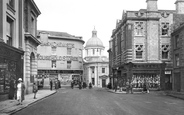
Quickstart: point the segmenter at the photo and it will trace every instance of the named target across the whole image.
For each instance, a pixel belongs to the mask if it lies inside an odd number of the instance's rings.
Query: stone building
[[[184,15],[181,14],[184,14],[184,0],[180,0],[176,1],[176,5],[178,6],[182,6],[183,4],[183,7],[179,7],[177,10],[178,15],[177,16],[177,23],[175,23],[173,31],[171,35],[171,50],[172,54],[173,70],[172,79],[173,83],[172,88],[174,91],[183,91],[184,93],[184,36],[184,27],[183,22],[184,24]]]
[[[32,88],[33,82],[37,81],[35,79],[35,78],[37,74],[37,46],[42,43],[37,39],[37,18],[41,13],[37,6],[33,0],[25,0],[23,6],[24,11],[23,14],[23,20],[22,18],[23,23],[23,27],[24,35],[23,34],[24,40],[23,48],[24,50],[24,82],[26,86],[26,93],[32,93]]]
[[[37,57],[38,59],[38,78],[49,78],[51,80],[53,80],[57,78],[61,81],[62,85],[70,85],[72,79],[77,80],[81,80],[81,79],[83,72],[83,58],[82,60],[83,54],[83,46],[84,42],[81,36],[74,36],[64,32],[60,32],[48,31],[39,30],[38,33],[38,38],[41,42],[37,49],[38,51]],[[45,79],[44,82],[45,82],[45,84],[48,79]],[[44,85],[49,85],[47,82],[47,84]]]
[[[159,10],[157,7],[157,0],[146,0],[147,5],[147,9],[141,9],[138,11],[123,11],[122,19],[117,21],[116,26],[112,33],[112,38],[110,41],[111,46],[108,52],[112,53],[111,62],[112,60],[111,66],[112,66],[110,75],[112,75],[113,83],[118,83],[125,85],[125,83],[128,79],[134,83],[134,88],[142,88],[144,81],[148,81],[150,84],[150,88],[156,90],[160,89],[165,90],[171,90],[172,88],[172,56],[170,49],[171,45],[171,33],[174,28],[177,24],[179,19],[183,14],[182,10],[183,6],[183,0],[176,0],[176,10]]]
[[[88,85],[90,82],[96,87],[106,87],[106,86],[109,82],[109,61],[107,57],[103,55],[104,51],[105,47],[104,47],[102,42],[97,36],[97,31],[94,29],[92,32],[92,36],[87,42],[84,49],[85,54],[84,59],[84,75],[83,73],[84,78],[83,81],[85,81]]]
[[[36,47],[39,43],[39,42],[35,37],[36,34],[32,34],[31,31],[35,31],[36,33],[36,19],[40,12],[33,0],[1,0],[0,3],[0,95],[1,99],[6,99],[8,98],[8,94],[10,94],[10,89],[12,92],[12,84],[14,80],[15,82],[15,86],[18,79],[18,78],[22,78],[26,85],[26,90],[28,93],[29,86],[32,87],[32,86],[28,85],[30,76],[26,73],[31,73],[29,68],[36,68],[37,67],[31,67],[35,65],[28,63],[30,59],[27,54],[30,53],[35,53],[36,51]],[[28,51],[28,47],[34,48],[34,50]],[[34,29],[33,27],[29,25],[34,25],[35,27]],[[34,69],[35,73],[38,72]],[[34,17],[34,23],[32,22]]]

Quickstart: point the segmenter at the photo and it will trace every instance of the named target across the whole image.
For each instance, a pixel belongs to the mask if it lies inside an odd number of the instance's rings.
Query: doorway
[[[106,79],[102,79],[102,87],[106,87]]]

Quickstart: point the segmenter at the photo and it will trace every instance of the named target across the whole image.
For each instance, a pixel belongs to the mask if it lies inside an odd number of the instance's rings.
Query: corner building
[[[93,86],[96,87],[106,87],[109,82],[109,59],[103,54],[104,52],[105,47],[104,47],[102,42],[97,36],[97,31],[94,29],[92,32],[92,37],[87,41],[84,49],[85,54],[84,61],[84,72],[83,76],[84,76],[83,82],[84,80],[87,84],[92,83]]]
[[[37,61],[35,57],[35,56],[37,52],[36,46],[41,43],[36,39],[37,23],[36,19],[41,13],[34,1],[35,0],[1,0],[0,3],[0,101],[3,100],[8,99],[6,98],[12,99],[14,98],[13,93],[16,91],[14,87],[15,85],[15,88],[18,81],[18,78],[22,78],[25,84],[26,88],[25,94],[26,93],[32,93],[32,85],[34,81],[34,77],[29,77],[32,75],[36,75],[37,73]],[[32,56],[34,58],[31,58],[31,54]]]
[[[43,77],[51,79],[53,79],[57,78],[61,81],[62,85],[70,85],[70,81],[73,79],[71,78],[82,79],[83,69],[83,62],[82,58],[83,54],[82,52],[83,50],[83,46],[84,42],[81,37],[74,36],[64,32],[43,31],[41,31],[40,29],[38,32],[38,38],[41,42],[41,43],[38,47],[38,52],[37,56],[38,60],[38,78]]]
[[[172,78],[172,70],[171,53],[170,49],[171,45],[171,33],[174,25],[178,23],[179,19],[183,14],[179,12],[183,6],[183,1],[177,0],[176,5],[176,10],[157,10],[157,0],[147,0],[147,9],[141,9],[138,11],[123,11],[122,19],[117,21],[115,30],[113,30],[110,42],[110,48],[108,52],[112,54],[111,59],[112,63],[111,65],[112,69],[110,75],[114,76],[111,78],[113,83],[121,84],[125,85],[125,83],[128,79],[132,81],[134,85],[134,88],[142,88],[144,80],[148,81],[151,89],[158,90],[171,90],[173,81]]]

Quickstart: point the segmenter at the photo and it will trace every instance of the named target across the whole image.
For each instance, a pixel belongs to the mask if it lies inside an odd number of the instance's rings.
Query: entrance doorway
[[[106,79],[102,79],[102,87],[106,87]]]

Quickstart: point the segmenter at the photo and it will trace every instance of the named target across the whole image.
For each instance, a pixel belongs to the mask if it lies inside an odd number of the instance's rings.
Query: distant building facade
[[[174,27],[178,22],[183,13],[181,9],[183,4],[183,0],[177,0],[176,5],[176,10],[157,10],[157,0],[146,0],[147,4],[147,9],[142,9],[138,11],[129,11],[123,12],[122,19],[116,22],[116,27],[112,33],[112,39],[108,42],[110,42],[109,55],[112,54],[111,61],[112,63],[110,64],[111,68],[110,74],[112,78],[113,83],[126,85],[124,84],[128,79],[133,82],[135,88],[142,88],[143,84],[145,80],[149,82],[151,90],[152,89],[172,90],[173,81],[172,78],[172,56],[170,48],[171,46],[171,32],[173,31]]]
[[[82,79],[83,69],[83,58],[82,60],[83,54],[83,46],[84,42],[82,39],[82,37],[78,37],[71,35],[67,33],[62,32],[44,31],[39,30],[38,33],[38,38],[41,42],[37,49],[38,51],[37,57],[38,59],[38,77],[49,77],[49,79],[53,79],[57,78],[61,81],[63,85],[66,84],[70,84],[71,80],[77,78],[78,80],[78,78]]]
[[[105,47],[104,47],[102,42],[97,36],[97,31],[94,29],[92,32],[92,36],[87,42],[84,49],[85,54],[84,59],[84,72],[83,76],[84,76],[83,82],[84,80],[87,84],[92,83],[94,87],[106,87],[106,86],[109,82],[109,61],[107,57],[103,55],[103,54]]]
[[[1,0],[0,3],[0,97],[5,97],[0,99],[7,99],[7,97],[12,98],[8,96],[10,96],[13,89],[13,85],[17,86],[16,85],[18,78],[22,78],[24,82],[26,85],[26,93],[28,93],[32,91],[30,87],[32,87],[30,81],[30,73],[32,73],[30,68],[35,68],[34,71],[36,75],[37,70],[37,66],[33,66],[36,64],[30,64],[30,57],[29,57],[32,52],[36,53],[36,48],[39,43],[35,36],[36,36],[36,19],[40,14],[40,12],[33,0],[24,0],[26,1],[18,0]],[[35,34],[31,34],[30,30],[35,32]],[[32,22],[34,17],[34,23]],[[34,25],[34,28],[32,28],[32,25]],[[30,49],[34,48],[34,50]],[[15,81],[15,83],[12,82]]]

